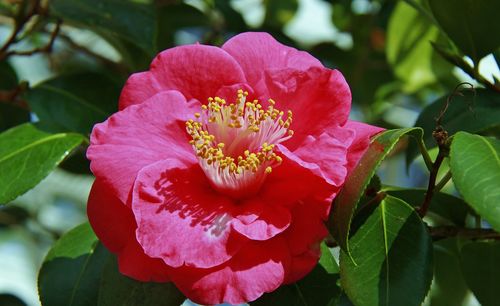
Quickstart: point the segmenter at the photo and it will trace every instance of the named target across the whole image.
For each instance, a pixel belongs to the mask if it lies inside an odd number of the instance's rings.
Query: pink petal
[[[87,209],[89,220],[92,227],[99,239],[108,250],[118,255],[118,259],[119,269],[121,273],[138,280],[145,281],[169,281],[168,268],[162,260],[151,258],[146,256],[136,240],[135,235],[136,224],[131,210],[109,191],[98,178],[93,185],[90,194]]]
[[[259,193],[260,197],[267,202],[276,205],[284,206],[289,208],[306,199],[313,197],[327,201],[331,201],[331,199],[338,188],[329,184],[323,179],[315,174],[311,171],[285,156],[283,156],[283,162],[278,166],[274,168],[271,174],[269,174]]]
[[[319,249],[313,250],[309,250],[297,256],[292,257],[290,268],[285,280],[285,284],[293,283],[301,279],[311,272],[318,262],[321,255]]]
[[[173,280],[176,285],[188,298],[199,304],[210,305],[223,303],[238,304],[254,301],[264,293],[273,291],[282,284],[289,265],[290,258],[284,240],[278,236],[265,242],[252,242],[248,244],[229,261],[225,264],[208,270],[202,269],[187,269],[182,273],[178,273],[173,276]]]
[[[131,105],[138,104],[142,103],[158,93],[166,90],[162,84],[158,83],[154,75],[150,71],[146,71],[133,74],[129,77],[124,86],[121,93],[119,101],[119,109],[122,110]]]
[[[325,238],[328,233],[325,225],[327,214],[325,214],[329,209],[331,202],[329,201],[318,202],[311,199],[306,199],[301,203],[295,206],[291,211],[292,217],[292,221],[291,225],[284,234],[288,244],[292,256],[298,256],[306,252],[318,250],[320,242]]]
[[[136,227],[132,211],[115,196],[110,191],[103,183],[100,179],[96,179],[92,186],[89,196],[87,207],[87,212],[90,224],[100,241],[113,253],[119,253],[126,247],[130,238],[134,236],[134,232]]]
[[[348,155],[348,162],[347,167],[348,173],[352,171],[367,149],[370,143],[370,138],[379,133],[385,130],[379,127],[370,125],[363,123],[349,120],[344,127],[354,130],[356,132],[356,136],[352,144],[349,148]]]
[[[350,110],[351,100],[351,95],[350,90],[343,76],[339,71],[316,67],[313,67],[306,70],[300,70],[291,68],[270,70],[266,72],[266,83],[270,97],[276,101],[276,107],[285,112],[290,109],[293,113],[293,121],[290,128],[295,132],[293,137],[286,142],[286,146],[292,151],[301,146],[307,136],[310,135],[317,137],[324,132],[332,133],[331,129],[343,125],[347,121]]]
[[[323,67],[321,63],[315,58],[306,52],[300,51],[294,48],[283,45],[274,39],[271,35],[264,33],[247,32],[235,36],[226,42],[221,48],[228,52],[237,61],[242,68],[249,83],[257,92],[257,96],[265,96],[267,92],[264,80],[264,72],[269,69],[282,68],[292,68],[304,70],[314,66],[319,67]]]
[[[147,167],[139,172],[134,188],[132,206],[138,226],[137,233],[137,238],[148,256],[162,259],[168,266],[179,267],[183,265],[207,268],[222,264],[231,258],[247,240],[231,229],[233,204],[230,199],[215,192],[209,184],[204,174],[198,165],[187,167],[177,160],[163,160]]]
[[[139,170],[148,165],[167,158],[175,158],[193,164],[197,162],[185,128],[185,119],[194,118],[193,114],[199,110],[196,103],[187,103],[180,93],[173,91],[159,93],[142,104],[130,107],[113,115],[106,121],[95,126],[91,136],[91,144],[87,152],[87,156],[91,161],[91,170],[104,184],[113,189],[115,193],[122,202],[127,203],[135,178]]]
[[[135,236],[132,236],[127,246],[118,256],[119,271],[123,274],[137,280],[144,282],[165,282],[170,281],[169,275],[171,275],[173,270],[169,267],[159,258],[152,258],[146,255],[144,251],[135,238]]]
[[[246,224],[237,218],[236,218],[232,224],[233,227],[236,231],[250,239],[255,240],[267,240],[286,230],[290,224],[291,220],[291,216],[288,209],[282,207],[271,203],[262,203],[267,206],[264,207],[258,218],[251,222]]]
[[[355,134],[354,130],[336,127],[332,127],[327,133],[323,133],[317,138],[310,136],[306,138],[301,146],[291,153],[289,149],[283,145],[278,146],[280,152],[301,166],[310,170],[316,175],[324,179],[328,183],[338,187],[342,186],[347,175],[348,149],[355,138]]]
[[[232,85],[238,83],[246,83],[246,79],[240,67],[233,57],[221,49],[216,47],[197,44],[193,45],[181,46],[165,50],[158,55],[153,61],[150,68],[149,73],[144,73],[137,75],[133,75],[127,82],[120,99],[120,109],[124,109],[130,105],[143,102],[146,97],[150,97],[159,92],[165,90],[175,90],[179,91],[189,100],[194,98],[203,103],[210,97],[214,96],[221,87]]]

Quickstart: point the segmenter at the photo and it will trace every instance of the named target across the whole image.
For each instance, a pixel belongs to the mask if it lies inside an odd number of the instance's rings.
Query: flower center
[[[193,139],[189,141],[198,156],[199,163],[213,187],[220,192],[235,198],[242,198],[254,194],[259,190],[267,175],[271,173],[273,168],[277,166],[283,161],[274,151],[276,145],[292,137],[293,131],[289,129],[292,122],[292,112],[288,110],[286,115],[275,107],[275,100],[269,99],[267,108],[263,107],[258,100],[245,101],[249,93],[239,89],[235,103],[227,104],[225,100],[218,97],[208,99],[208,105],[202,105],[202,112],[194,114],[196,119],[186,121],[186,130]]]

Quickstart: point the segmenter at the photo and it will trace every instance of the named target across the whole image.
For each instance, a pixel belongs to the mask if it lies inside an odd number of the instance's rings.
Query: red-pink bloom
[[[348,120],[352,95],[341,73],[324,67],[319,61],[307,53],[282,45],[266,33],[245,33],[234,37],[220,48],[198,44],[173,48],[160,53],[152,63],[149,71],[133,74],[126,83],[120,98],[120,111],[94,127],[87,155],[96,178],[88,203],[88,216],[96,234],[107,248],[118,255],[120,272],[141,281],[172,281],[190,299],[201,304],[238,303],[250,301],[285,284],[294,282],[306,275],[316,264],[320,255],[319,244],[327,233],[324,223],[328,215],[331,202],[369,144],[369,138],[381,129]]]

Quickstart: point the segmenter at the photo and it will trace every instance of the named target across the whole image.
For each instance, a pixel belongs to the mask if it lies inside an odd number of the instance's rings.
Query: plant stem
[[[460,228],[452,226],[440,226],[438,227],[429,227],[430,233],[434,240],[438,240],[451,237],[455,237],[459,236],[468,239],[491,239],[500,240],[500,233],[499,233],[492,229],[476,228]]]
[[[427,212],[435,190],[437,175],[440,167],[446,156],[443,149],[440,146],[438,154],[432,166],[430,174],[429,179],[427,190],[425,194],[425,197],[423,202],[418,210],[421,217],[425,216]]]
[[[435,192],[440,191],[448,182],[451,179],[452,175],[450,169],[436,185],[434,189]]]

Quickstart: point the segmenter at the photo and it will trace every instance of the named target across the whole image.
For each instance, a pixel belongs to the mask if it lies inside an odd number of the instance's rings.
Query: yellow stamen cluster
[[[290,138],[293,133],[289,128],[292,122],[292,112],[288,110],[286,118],[283,118],[284,113],[275,107],[275,101],[269,99],[269,106],[265,110],[258,100],[251,102],[246,102],[247,92],[239,90],[237,96],[237,102],[228,105],[225,100],[218,97],[208,99],[208,104],[202,106],[202,112],[195,114],[195,120],[190,119],[186,123],[186,130],[192,138],[190,142],[199,158],[208,165],[216,166],[222,171],[228,170],[229,174],[241,174],[248,170],[256,174],[263,167],[264,173],[272,173],[272,166],[282,162],[282,158],[273,152],[275,144],[261,141],[268,139],[277,143]],[[249,148],[238,155],[232,154],[237,146],[242,143],[251,144]]]

